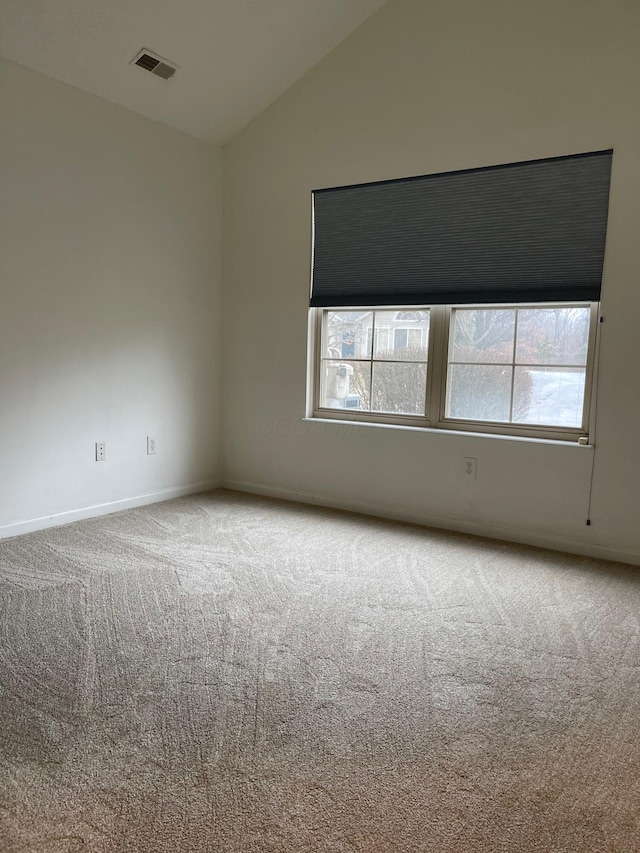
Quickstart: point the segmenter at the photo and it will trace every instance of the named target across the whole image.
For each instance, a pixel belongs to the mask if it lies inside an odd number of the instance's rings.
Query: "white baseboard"
[[[289,501],[315,505],[448,530],[603,559],[613,560],[640,566],[640,552],[628,551],[597,543],[586,543],[564,538],[537,534],[526,531],[483,524],[449,517],[395,510],[379,505],[337,499],[329,496],[306,493],[244,481],[226,480],[214,480],[161,490],[156,492],[0,526],[0,539],[6,538],[155,503],[183,496],[221,488],[271,497]]]
[[[515,529],[489,525],[453,518],[403,511],[396,511],[383,506],[346,501],[323,495],[317,495],[242,481],[223,480],[220,484],[222,488],[337,509],[458,532],[586,556],[640,565],[640,552],[628,551],[596,543],[587,543],[559,537],[548,536]]]
[[[0,539],[11,537],[48,528],[67,524],[77,521],[122,511],[128,509],[160,502],[187,495],[215,489],[220,487],[220,481],[215,480],[166,489],[152,493],[91,506],[65,512],[22,521],[0,526]]]

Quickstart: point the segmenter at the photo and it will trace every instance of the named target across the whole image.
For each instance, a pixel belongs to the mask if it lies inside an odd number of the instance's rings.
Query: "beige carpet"
[[[614,564],[221,491],[173,501],[0,542],[0,850],[4,853],[81,851],[165,853],[334,851],[338,853],[474,853],[478,851],[595,853],[640,851],[640,571]]]

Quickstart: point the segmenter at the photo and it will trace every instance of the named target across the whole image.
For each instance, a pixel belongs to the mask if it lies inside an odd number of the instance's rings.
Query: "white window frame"
[[[417,427],[447,431],[476,433],[586,443],[593,423],[593,389],[600,307],[598,302],[542,302],[538,303],[514,303],[478,304],[459,306],[444,305],[398,306],[367,306],[312,308],[310,327],[312,338],[310,351],[312,355],[309,374],[312,394],[309,414],[312,418]],[[516,424],[494,421],[481,421],[446,417],[447,374],[449,359],[449,342],[452,310],[457,307],[466,309],[517,308],[527,309],[540,308],[590,307],[590,319],[585,378],[583,417],[580,427],[560,427],[544,425]],[[326,319],[330,311],[359,311],[363,310],[380,311],[429,311],[430,317],[427,362],[425,415],[406,415],[324,407],[320,405],[322,353]],[[374,326],[371,341],[376,339]],[[375,360],[373,347],[370,360]]]

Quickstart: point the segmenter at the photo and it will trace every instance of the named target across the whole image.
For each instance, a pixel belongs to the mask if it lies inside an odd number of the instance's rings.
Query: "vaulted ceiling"
[[[386,0],[2,0],[0,7],[0,55],[210,142],[224,144],[365,20],[385,4]],[[180,67],[173,79],[166,81],[130,63],[143,47]]]

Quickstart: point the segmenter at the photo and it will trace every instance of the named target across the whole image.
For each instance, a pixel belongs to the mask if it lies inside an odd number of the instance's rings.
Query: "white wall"
[[[640,562],[640,243],[637,236],[640,219],[640,5],[629,0],[441,0],[392,0],[237,137],[225,150],[224,343],[224,479],[239,487],[373,511],[588,553],[600,553]],[[310,192],[314,188],[611,148],[615,148],[604,290],[597,431],[591,526],[586,526],[593,449],[533,442],[372,427],[303,423],[310,249]],[[474,483],[462,478],[462,456],[478,457],[478,477]]]
[[[0,339],[0,534],[27,530],[31,519],[74,511],[213,480],[218,476],[220,286],[221,270],[221,152],[206,144],[81,91],[11,63],[1,63]],[[106,440],[107,461],[94,462],[94,442]],[[146,456],[146,434],[157,437],[158,455]]]

